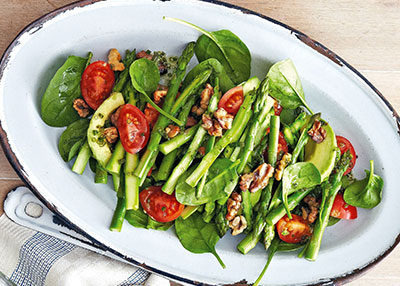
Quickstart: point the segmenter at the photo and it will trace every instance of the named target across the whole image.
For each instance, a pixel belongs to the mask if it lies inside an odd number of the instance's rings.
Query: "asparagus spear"
[[[172,147],[176,149],[171,149],[167,152],[162,161],[159,169],[155,177],[156,181],[163,180],[163,181],[167,180],[171,172],[176,159],[177,155],[179,151],[177,148],[181,146],[188,141],[193,137],[195,133],[195,129],[191,128],[182,133],[176,136],[172,139],[165,142],[167,143],[176,140],[176,142],[168,146]],[[186,124],[190,111],[196,100],[196,97],[192,97],[182,109],[178,117],[179,120]],[[190,138],[187,134],[189,130],[194,134]],[[182,136],[183,135],[187,137],[180,139],[175,139]],[[161,144],[159,148],[162,152]]]
[[[78,174],[82,175],[89,160],[91,156],[91,150],[87,141],[86,141],[82,147],[81,148],[74,163],[72,167],[72,171]]]
[[[203,127],[199,127],[186,153],[182,159],[174,169],[167,181],[162,188],[163,191],[170,194],[174,191],[175,187],[180,176],[188,169],[192,162],[202,142],[204,137],[208,133]],[[207,112],[211,114],[217,109],[219,100],[221,95],[219,88],[219,83],[217,78],[216,83],[214,89],[214,93],[210,99]]]
[[[340,160],[336,168],[336,172],[330,175],[329,180],[325,181],[322,185],[323,198],[323,202],[321,206],[319,217],[314,227],[313,234],[309,243],[306,247],[304,254],[305,258],[309,260],[316,260],[321,245],[323,234],[328,224],[330,215],[332,209],[333,203],[337,194],[341,187],[341,180],[351,161],[352,156],[348,150],[342,155]]]
[[[128,49],[126,52],[126,55],[124,60],[123,61],[125,68],[120,74],[117,81],[116,82],[113,89],[113,92],[121,92],[123,89],[128,79],[129,81],[129,68],[132,63],[136,58],[136,50],[134,49],[131,53]]]
[[[236,115],[232,125],[232,128],[227,131],[215,145],[213,149],[204,157],[198,166],[193,172],[186,180],[186,181],[190,186],[195,187],[207,170],[213,163],[221,153],[226,146],[238,140],[245,128],[251,116],[252,112],[251,108],[254,100],[254,96],[255,92],[251,91],[245,98],[243,103],[241,106],[239,111]]]
[[[269,205],[272,193],[273,179],[271,178],[266,188],[263,190],[259,205],[259,209],[256,218],[253,230],[239,243],[237,247],[239,251],[245,254],[255,247],[257,243],[261,238],[262,233],[266,225],[264,218],[267,214],[269,209]],[[275,167],[277,157],[278,144],[279,136],[279,127],[280,123],[279,116],[271,116],[269,139],[268,158],[268,163]],[[274,231],[273,226],[269,228],[270,236],[274,237]]]
[[[189,62],[193,56],[195,43],[191,41],[186,47],[182,53],[178,60],[178,66],[175,73],[172,78],[170,86],[164,102],[163,108],[166,112],[170,112],[176,98],[177,93],[182,80],[186,73],[186,69]],[[135,171],[135,175],[140,178],[145,177],[146,173],[151,167],[148,166],[155,156],[158,145],[161,139],[161,135],[158,130],[165,128],[169,121],[168,119],[161,115],[160,115],[153,129],[150,140],[149,146],[144,155],[141,159],[139,165]],[[150,149],[150,143],[152,144]]]

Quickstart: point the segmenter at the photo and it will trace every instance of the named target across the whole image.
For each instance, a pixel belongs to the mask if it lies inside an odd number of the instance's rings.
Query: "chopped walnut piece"
[[[211,119],[211,118],[209,115],[205,114],[203,114],[202,119],[203,122],[202,127],[206,130],[208,131],[209,135],[217,137],[221,137],[222,135],[222,128],[218,121],[216,120]]]
[[[246,173],[248,174],[243,174],[240,178],[240,183],[239,181],[240,189],[243,191],[245,191],[249,189],[250,185],[253,180],[254,176],[253,173]]]
[[[152,60],[153,57],[151,53],[149,53],[146,51],[143,50],[141,51],[136,54],[136,58],[140,59],[141,58],[145,58],[149,60]]]
[[[109,51],[108,58],[108,62],[110,65],[112,70],[115,71],[123,71],[125,68],[124,64],[121,61],[121,56],[117,49],[114,48]]]
[[[308,195],[304,198],[304,202],[309,205],[308,206],[309,210],[307,218],[306,218],[309,223],[312,223],[317,219],[319,210],[320,204],[321,203],[317,202],[316,198],[310,195]],[[303,209],[302,207],[303,217],[304,219],[304,214]],[[306,209],[305,211],[307,211]]]
[[[225,217],[228,221],[230,221],[234,219],[241,205],[242,198],[241,195],[235,192],[233,192],[227,202],[227,213]]]
[[[199,116],[203,114],[204,114],[205,110],[205,109],[202,108],[197,106],[193,106],[191,110],[192,112]]]
[[[218,121],[223,129],[231,129],[234,116],[230,114],[223,108],[219,108],[214,112],[214,116]]]
[[[314,142],[319,143],[323,142],[326,137],[326,130],[322,128],[322,124],[321,121],[317,120],[316,119],[312,127],[307,133],[312,139]]]
[[[205,89],[201,92],[201,96],[200,107],[204,109],[207,109],[209,101],[211,97],[214,93],[213,87],[208,83],[207,82]]]
[[[245,174],[241,176],[240,186],[241,190],[245,191],[247,189],[251,192],[255,192],[266,187],[270,178],[273,176],[274,169],[271,165],[264,163],[257,167],[254,172]]]
[[[169,126],[165,128],[165,130],[169,138],[172,138],[179,134],[180,130],[180,127],[178,126],[172,125],[173,124],[169,125]]]
[[[233,220],[229,222],[229,227],[232,228],[232,235],[235,236],[243,232],[244,230],[247,226],[247,222],[244,216],[240,215],[241,216],[236,216]]]
[[[186,123],[186,127],[191,127],[197,124],[197,120],[193,117],[189,116],[187,119]]]
[[[200,106],[193,106],[192,111],[194,113],[199,116],[203,114],[207,109],[208,107],[209,101],[214,92],[213,87],[208,83],[207,83],[205,88],[201,93],[201,95]]]
[[[78,98],[79,99],[75,99],[73,103],[73,108],[76,110],[80,117],[84,118],[88,116],[90,113],[90,109],[87,103],[82,99]]]
[[[292,156],[291,155],[290,153],[285,153],[282,157],[276,169],[275,174],[274,176],[277,181],[279,181],[282,179],[283,173],[283,172],[286,167],[291,161]]]
[[[110,119],[111,117],[111,122],[113,126],[117,126],[118,121],[121,109],[121,107],[120,107],[111,115]]]
[[[202,119],[202,126],[205,130],[209,130],[213,127],[213,123],[212,119],[209,115],[203,114]]]
[[[116,127],[109,127],[104,129],[104,135],[107,142],[111,143],[115,143],[117,140],[119,136],[118,137],[118,132]]]
[[[254,179],[251,184],[249,190],[252,193],[257,191],[266,187],[270,178],[272,177],[274,172],[274,168],[269,164],[263,163],[253,172],[254,176]]]
[[[157,104],[161,103],[162,99],[165,97],[168,91],[169,90],[155,90],[153,94],[154,102]]]

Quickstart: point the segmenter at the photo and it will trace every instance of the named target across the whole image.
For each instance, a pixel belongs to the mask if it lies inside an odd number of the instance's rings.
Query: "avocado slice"
[[[124,99],[121,93],[114,92],[101,104],[94,114],[90,121],[87,136],[89,145],[92,152],[94,158],[100,163],[102,167],[105,167],[112,155],[111,150],[102,132],[104,128],[105,121],[109,118],[113,111],[117,109],[120,106],[124,104]]]
[[[335,134],[333,130],[329,124],[322,126],[322,128],[326,130],[326,137],[322,143],[316,144],[313,140],[309,140],[305,147],[305,162],[310,162],[314,164],[320,172],[321,176],[321,180],[323,181],[329,176],[333,169],[335,164],[336,152],[337,144]]]

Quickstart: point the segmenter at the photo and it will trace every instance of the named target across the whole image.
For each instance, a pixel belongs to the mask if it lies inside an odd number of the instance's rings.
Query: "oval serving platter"
[[[217,250],[227,267],[224,271],[211,254],[192,254],[182,247],[173,230],[162,232],[134,228],[125,222],[122,233],[109,232],[108,226],[116,201],[115,194],[108,185],[95,185],[88,170],[81,176],[75,175],[59,156],[57,149],[58,139],[63,129],[47,127],[40,118],[40,99],[52,76],[69,54],[83,56],[91,50],[97,59],[105,58],[109,48],[163,50],[172,55],[179,54],[186,43],[197,39],[198,33],[184,26],[162,20],[163,15],[187,20],[209,30],[229,29],[239,36],[251,51],[253,61],[252,74],[262,78],[273,63],[289,57],[293,60],[301,78],[308,103],[313,110],[320,111],[338,134],[350,138],[359,155],[354,176],[361,178],[370,158],[375,159],[376,173],[383,177],[385,184],[382,204],[370,211],[360,210],[358,219],[354,221],[342,221],[326,231],[318,260],[314,262],[299,259],[292,253],[276,255],[263,281],[263,285],[324,285],[341,284],[357,276],[387,255],[399,242],[400,225],[393,220],[400,206],[400,179],[397,165],[400,160],[400,118],[389,103],[361,74],[332,52],[302,33],[274,20],[245,9],[214,1],[207,2],[175,0],[169,1],[118,0],[114,1],[83,1],[61,8],[39,19],[24,29],[10,45],[3,56],[0,68],[0,112],[2,145],[7,157],[20,176],[51,210],[60,215],[103,249],[109,251],[127,261],[181,283],[213,285],[254,282],[266,261],[266,253],[261,244],[245,257],[235,250],[240,237],[225,236],[217,245]],[[290,275],[283,269],[292,269]],[[391,153],[385,148],[390,145]]]

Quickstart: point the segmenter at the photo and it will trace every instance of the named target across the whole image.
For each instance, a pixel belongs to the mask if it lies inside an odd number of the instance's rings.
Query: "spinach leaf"
[[[80,88],[80,80],[88,59],[75,56],[69,56],[63,66],[59,68],[50,82],[42,98],[41,105],[41,116],[44,122],[50,126],[57,127],[66,126],[80,118],[77,112],[73,108],[73,101],[81,95]]]
[[[282,107],[290,109],[295,109],[300,106],[305,106],[312,115],[313,113],[309,107],[306,102],[300,79],[298,75],[295,67],[291,59],[286,59],[275,64],[271,67],[267,75],[268,81],[268,89],[269,95],[278,100]]]
[[[72,158],[76,156],[80,148],[84,143],[86,141],[87,131],[89,124],[90,120],[86,119],[80,119],[70,124],[62,134],[61,134],[59,142],[58,147],[59,152],[62,158],[65,162],[69,162]]]
[[[380,203],[382,198],[383,180],[380,176],[374,174],[374,164],[372,159],[370,162],[370,171],[365,170],[366,174],[366,178],[360,181],[355,182],[346,188],[343,197],[346,203],[353,206],[369,209],[376,207]]]
[[[251,55],[246,45],[235,34],[228,30],[221,30],[213,32],[209,32],[195,25],[179,19],[174,18],[164,17],[164,19],[181,23],[197,30],[203,34],[197,40],[195,48],[195,53],[198,60],[200,62],[210,58],[215,58],[220,62],[234,83],[237,84],[241,83],[250,77],[251,69]]]
[[[125,219],[132,225],[135,227],[142,228],[158,230],[165,231],[169,229],[169,228],[175,223],[171,222],[164,223],[156,221],[151,218],[145,213],[144,212],[142,208],[137,209],[139,210],[127,210],[125,215]]]
[[[240,161],[233,162],[228,159],[225,158],[221,159],[217,159],[209,170],[206,183],[199,197],[196,196],[196,188],[192,187],[185,182],[186,178],[189,177],[194,168],[192,167],[179,178],[175,192],[175,196],[180,203],[194,206],[203,204],[225,198],[231,194],[229,192],[231,183],[233,181],[238,177],[236,169],[240,162]]]
[[[152,61],[145,58],[140,59],[136,60],[131,64],[129,71],[131,79],[132,84],[136,90],[142,94],[147,102],[152,106],[160,113],[172,121],[176,123],[180,126],[184,124],[179,120],[169,114],[162,109],[156,104],[152,100],[149,96],[149,94],[152,94],[157,88],[160,78],[159,70],[156,64]]]
[[[235,86],[235,85],[227,74],[224,67],[222,65],[218,60],[214,58],[210,58],[200,63],[193,68],[186,76],[182,84],[182,90],[193,81],[196,76],[201,73],[210,68],[214,69],[212,75],[214,77],[218,77],[221,91],[224,93]]]
[[[127,210],[125,215],[125,219],[133,226],[139,228],[147,228],[148,218],[147,214],[144,213],[143,210],[139,209],[137,210]]]
[[[147,225],[147,229],[152,229],[156,230],[165,231],[169,229],[174,223],[173,221],[164,223],[163,222],[159,222],[152,219],[153,218],[148,217]]]
[[[285,207],[288,216],[291,220],[291,216],[288,204],[288,194],[300,189],[309,188],[313,187],[321,183],[321,175],[319,171],[316,166],[312,163],[308,162],[299,162],[301,163],[296,163],[289,166],[283,171],[282,184],[282,201]]]
[[[216,258],[222,267],[225,268],[225,265],[220,258],[215,250],[215,246],[219,239],[217,229],[214,223],[205,223],[202,218],[202,216],[199,212],[195,212],[185,220],[180,216],[175,222],[175,229],[178,237],[180,241],[184,248],[193,253],[212,253]]]

